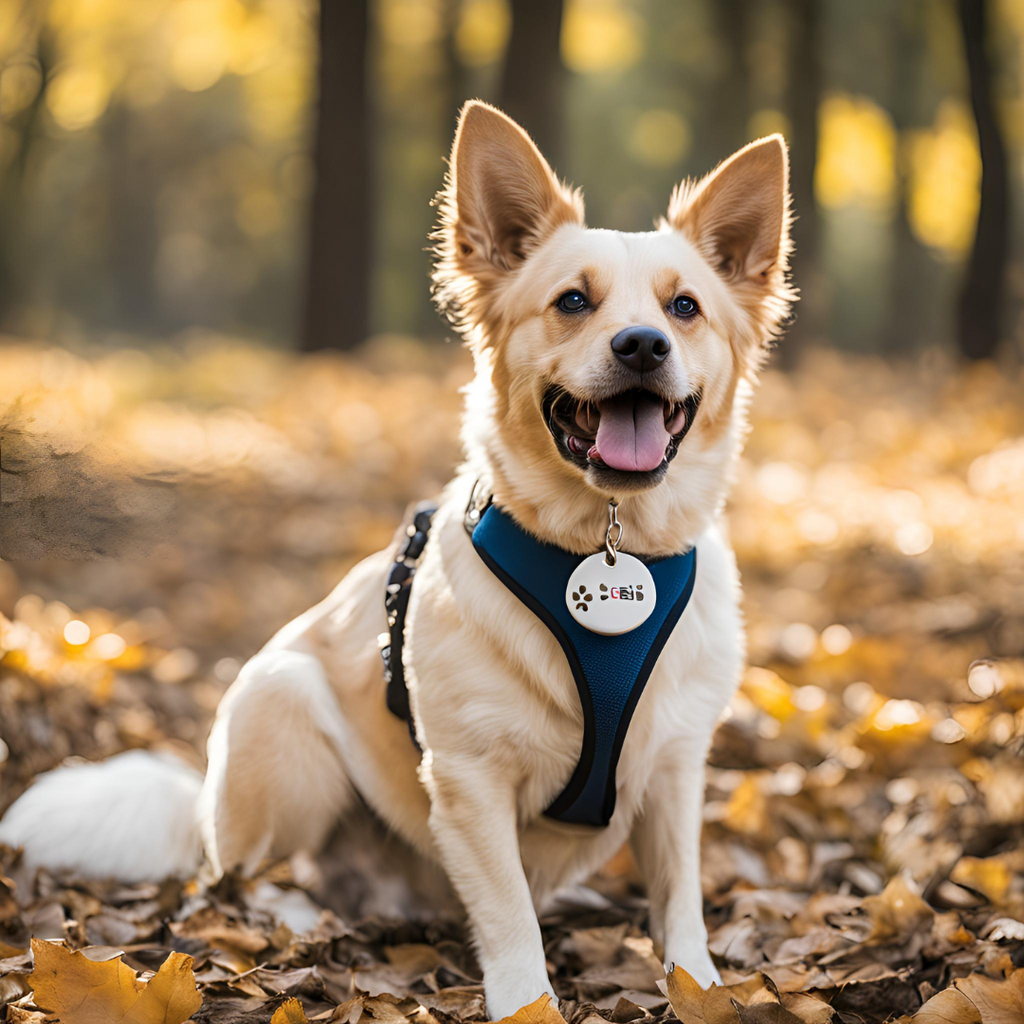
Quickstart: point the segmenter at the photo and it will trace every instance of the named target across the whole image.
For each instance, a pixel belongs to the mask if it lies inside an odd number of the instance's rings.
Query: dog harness
[[[492,504],[473,518],[472,544],[486,566],[551,632],[564,652],[577,688],[584,719],[584,733],[578,763],[567,785],[544,812],[547,817],[566,823],[601,827],[609,824],[616,802],[616,768],[632,715],[659,656],[692,595],[696,570],[696,550],[664,558],[642,559],[656,584],[657,600],[653,611],[638,627],[615,637],[592,632],[571,615],[566,599],[568,581],[582,561],[580,556],[536,539],[496,505]],[[401,719],[411,720],[401,653],[405,618],[413,576],[428,537],[434,507],[420,507],[409,530],[409,537],[389,575],[386,599],[389,626],[388,645],[382,650],[388,687],[388,708]]]

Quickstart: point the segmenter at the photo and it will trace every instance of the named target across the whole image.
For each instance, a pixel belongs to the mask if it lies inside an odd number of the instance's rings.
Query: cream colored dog
[[[393,548],[359,564],[327,599],[284,629],[245,666],[221,704],[209,743],[209,766],[198,802],[201,839],[215,871],[254,870],[263,859],[317,848],[357,791],[393,829],[444,867],[469,914],[493,1019],[551,992],[535,905],[557,888],[584,878],[629,841],[650,890],[652,935],[667,964],[680,964],[705,986],[719,976],[707,952],[699,864],[705,757],[713,730],[738,681],[744,655],[737,572],[718,520],[743,436],[749,386],[794,297],[787,284],[789,206],[786,147],[778,135],[749,144],[699,183],[679,186],[657,231],[633,234],[585,228],[582,197],[561,184],[525,132],[495,108],[472,101],[459,119],[438,231],[437,298],[471,347],[476,367],[464,420],[465,463],[444,493],[415,582],[407,622],[405,659],[419,752],[386,705],[377,638],[385,628],[382,600]],[[628,552],[658,557],[698,546],[701,564],[691,602],[660,656],[628,730],[619,761],[615,813],[604,829],[562,825],[541,816],[577,764],[583,728],[580,701],[566,659],[551,633],[482,563],[463,527],[464,509],[478,477],[500,507],[537,538],[584,556],[604,545],[609,497],[618,497]],[[131,755],[45,777],[14,805],[0,828],[0,840],[23,845],[33,861],[129,879],[196,869],[198,853],[191,835],[198,780]],[[114,784],[135,794],[112,805],[101,797]],[[173,771],[175,785],[157,785],[146,772]],[[72,826],[71,807],[95,842]]]

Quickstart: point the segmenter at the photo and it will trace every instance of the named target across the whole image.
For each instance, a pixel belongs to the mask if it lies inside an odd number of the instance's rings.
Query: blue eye
[[[584,294],[577,290],[570,290],[562,295],[556,302],[557,308],[566,313],[577,313],[588,307],[588,303]]]
[[[691,317],[699,311],[696,302],[689,296],[682,295],[675,298],[671,304],[671,310],[676,315],[685,318]]]

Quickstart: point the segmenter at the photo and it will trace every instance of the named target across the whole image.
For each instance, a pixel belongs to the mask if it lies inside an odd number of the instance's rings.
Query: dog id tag
[[[646,565],[636,557],[617,551],[622,539],[623,529],[617,517],[617,503],[613,500],[609,505],[609,524],[606,536],[606,551],[596,553],[584,559],[571,575],[566,590],[567,606],[574,619],[592,632],[610,636],[624,634],[638,627],[649,617],[655,606],[656,592],[654,580]]]
[[[644,623],[654,609],[656,593],[653,577],[642,561],[628,554],[618,552],[615,564],[609,566],[605,552],[598,552],[586,558],[575,570],[569,580],[566,592],[566,599],[570,613],[577,622],[595,633],[612,636],[629,632]]]

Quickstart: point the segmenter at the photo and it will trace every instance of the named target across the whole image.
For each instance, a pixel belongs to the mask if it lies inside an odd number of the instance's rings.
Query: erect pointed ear
[[[781,284],[787,268],[789,252],[790,197],[788,186],[788,154],[783,136],[776,134],[751,143],[737,152],[698,182],[682,184],[676,188],[670,202],[668,220],[673,227],[687,235],[722,276],[733,282],[762,282],[769,285]]]
[[[479,278],[513,269],[555,228],[564,223],[583,223],[582,199],[559,181],[532,140],[520,126],[497,109],[480,101],[470,101],[462,109],[452,150],[446,201],[442,206],[442,232],[450,232],[451,253],[460,269]]]

